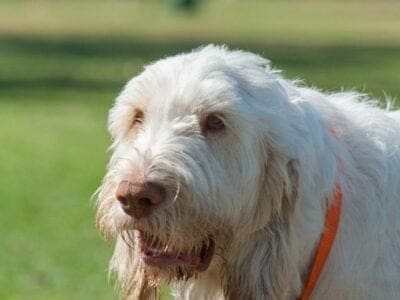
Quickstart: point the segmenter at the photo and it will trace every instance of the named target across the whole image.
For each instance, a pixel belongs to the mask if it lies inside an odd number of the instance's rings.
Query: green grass
[[[106,132],[106,116],[113,99],[126,80],[140,71],[145,63],[167,55],[187,50],[208,42],[221,43],[254,51],[265,55],[290,78],[302,78],[307,83],[329,90],[345,88],[357,88],[381,98],[385,92],[393,96],[400,95],[400,4],[394,1],[306,1],[238,2],[208,1],[199,10],[188,14],[173,12],[162,5],[149,1],[48,1],[1,1],[0,6],[0,173],[0,232],[2,243],[0,254],[0,299],[117,299],[117,294],[107,280],[106,268],[113,246],[105,243],[96,232],[94,224],[94,212],[90,197],[100,183],[108,156],[107,149],[109,138]]]

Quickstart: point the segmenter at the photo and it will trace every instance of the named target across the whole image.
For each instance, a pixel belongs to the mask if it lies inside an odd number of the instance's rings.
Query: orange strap
[[[334,198],[332,202],[328,206],[326,218],[324,226],[325,229],[322,234],[317,250],[313,265],[312,266],[311,273],[299,299],[302,300],[308,300],[316,284],[329,255],[331,249],[333,245],[338,228],[339,224],[342,206],[342,193],[340,185],[336,183],[334,194]]]

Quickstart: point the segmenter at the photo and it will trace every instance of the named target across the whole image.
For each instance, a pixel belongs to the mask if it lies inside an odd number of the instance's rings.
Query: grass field
[[[209,42],[222,43],[258,52],[268,57],[290,78],[302,78],[307,83],[329,90],[345,88],[357,88],[380,98],[386,93],[393,96],[400,95],[400,3],[393,1],[273,1],[234,1],[209,1],[200,6],[198,11],[189,13],[173,12],[164,6],[152,1],[0,1],[0,175],[0,233],[2,244],[0,255],[0,299],[117,299],[113,284],[108,284],[106,270],[112,247],[101,239],[95,230],[93,204],[89,199],[100,183],[108,155],[106,151],[109,141],[106,129],[106,116],[113,99],[127,79],[139,72],[144,64],[154,59],[186,50]]]

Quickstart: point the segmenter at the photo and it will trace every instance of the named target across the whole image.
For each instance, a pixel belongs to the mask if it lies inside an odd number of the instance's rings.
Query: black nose
[[[133,182],[126,180],[120,182],[116,192],[116,197],[125,213],[135,218],[139,219],[147,216],[159,205],[165,200],[165,188],[161,185],[157,183],[153,182]]]

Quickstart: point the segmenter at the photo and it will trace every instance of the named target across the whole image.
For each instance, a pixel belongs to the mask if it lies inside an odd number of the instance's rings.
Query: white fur
[[[180,299],[294,299],[301,293],[323,228],[326,210],[336,182],[340,183],[343,193],[343,209],[338,235],[326,265],[312,295],[312,299],[400,299],[400,111],[390,112],[380,109],[366,96],[353,92],[327,94],[285,79],[278,72],[271,69],[267,60],[248,52],[228,50],[224,47],[208,46],[191,52],[157,61],[128,83],[110,112],[109,129],[113,137],[113,154],[98,200],[98,225],[107,234],[118,238],[110,270],[116,272],[126,298],[155,298],[159,282],[171,280],[174,295]],[[206,271],[182,280],[176,280],[170,274],[147,269],[138,254],[136,238],[132,235],[137,222],[123,212],[115,198],[116,186],[121,179],[136,173],[167,186],[168,201],[139,225],[176,249],[190,249],[210,235],[216,240],[216,252],[210,266]],[[225,132],[204,134],[200,123],[209,113],[218,113],[225,121]],[[144,121],[140,129],[132,129],[133,110],[138,107],[144,111]],[[130,235],[131,247],[121,237]]]

